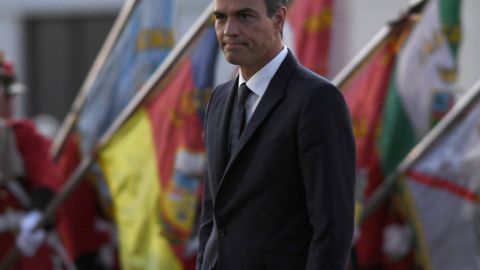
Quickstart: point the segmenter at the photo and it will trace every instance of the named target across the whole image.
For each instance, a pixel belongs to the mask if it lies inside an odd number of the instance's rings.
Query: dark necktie
[[[232,153],[237,145],[239,139],[242,133],[244,125],[245,113],[245,102],[248,96],[251,92],[251,90],[247,87],[245,83],[242,83],[239,88],[239,92],[237,98],[237,105],[234,117],[234,119],[232,131],[231,146],[231,150],[230,152]]]

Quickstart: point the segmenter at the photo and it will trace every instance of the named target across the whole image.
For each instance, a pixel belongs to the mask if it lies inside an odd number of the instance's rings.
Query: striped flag
[[[174,64],[167,75],[155,85],[151,93],[137,110],[100,151],[98,156],[112,195],[115,218],[118,227],[121,265],[123,269],[195,269],[196,251],[189,250],[187,241],[190,239],[201,196],[200,188],[203,175],[204,159],[205,152],[202,135],[204,110],[213,86],[215,57],[218,51],[218,46],[212,21],[202,29],[201,39],[189,44],[184,56]]]

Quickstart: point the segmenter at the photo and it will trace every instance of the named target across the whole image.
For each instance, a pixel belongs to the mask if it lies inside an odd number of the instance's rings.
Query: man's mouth
[[[224,48],[229,49],[235,49],[243,46],[243,44],[239,43],[228,42],[224,43]]]
[[[227,40],[223,42],[224,46],[229,46],[234,47],[241,46],[245,45],[241,42],[232,40]]]

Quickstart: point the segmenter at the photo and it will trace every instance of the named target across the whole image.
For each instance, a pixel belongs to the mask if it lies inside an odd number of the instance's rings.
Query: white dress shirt
[[[245,105],[246,118],[246,124],[249,121],[265,92],[271,80],[286,57],[288,53],[288,50],[286,46],[284,46],[283,50],[273,59],[266,65],[252,76],[248,81],[243,77],[242,72],[239,72],[239,87],[242,83],[246,83],[247,86],[252,92],[247,98]]]

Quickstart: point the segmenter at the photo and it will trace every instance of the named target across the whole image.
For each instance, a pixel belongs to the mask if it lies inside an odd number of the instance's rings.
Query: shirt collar
[[[249,89],[257,95],[261,97],[263,96],[271,80],[277,71],[281,64],[288,54],[288,50],[285,45],[280,53],[266,65],[252,76],[247,82],[240,71],[239,73],[239,87],[242,83],[246,83]]]

